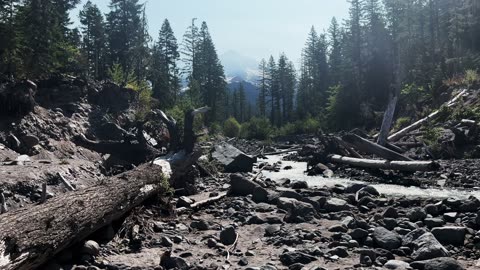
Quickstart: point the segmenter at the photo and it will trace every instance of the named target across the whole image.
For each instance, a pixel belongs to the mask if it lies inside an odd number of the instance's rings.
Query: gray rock
[[[464,269],[455,259],[447,257],[439,257],[441,258],[436,258],[428,260],[420,261],[418,261],[411,263],[411,266],[416,269],[431,270],[462,270]]]
[[[230,194],[240,196],[246,196],[252,194],[253,194],[254,189],[260,186],[259,185],[243,176],[240,174],[232,174],[230,177]]]
[[[283,265],[289,266],[298,263],[304,264],[308,264],[312,262],[317,260],[317,258],[315,257],[302,252],[296,251],[289,251],[291,252],[286,252],[280,255],[280,261],[281,261]]]
[[[369,231],[359,228],[352,230],[349,235],[354,239],[363,239],[367,237],[369,233],[367,232]]]
[[[295,199],[289,198],[284,198],[282,197],[278,199],[277,207],[284,210],[288,212],[287,217],[286,215],[285,221],[290,222],[300,222],[309,221],[313,219],[316,212],[312,205],[308,203],[302,202]]]
[[[296,181],[292,183],[291,187],[294,189],[308,189],[308,183],[305,181]]]
[[[331,212],[336,212],[349,210],[351,208],[349,204],[344,200],[336,198],[329,198],[325,203],[323,207],[326,211]]]
[[[39,144],[40,141],[37,136],[31,135],[24,135],[26,136],[22,136],[21,139],[24,144],[27,148],[31,148]]]
[[[83,254],[87,254],[92,256],[96,256],[98,255],[100,251],[100,247],[98,243],[92,240],[88,240],[90,241],[85,242],[81,250]]]
[[[446,245],[450,244],[459,246],[463,246],[464,244],[466,233],[467,231],[465,227],[457,227],[450,226],[446,227],[440,227],[432,229],[432,233],[439,242]]]
[[[357,190],[356,197],[357,201],[366,196],[368,196],[375,197],[380,195],[380,193],[374,187],[369,185],[363,188],[358,191]]]
[[[408,270],[412,269],[412,268],[409,263],[403,261],[395,260],[391,260],[384,264],[383,268],[393,270]]]
[[[266,235],[268,237],[273,236],[278,233],[281,229],[282,228],[278,225],[270,225],[265,228],[265,237]]]
[[[402,238],[396,232],[390,231],[383,227],[378,227],[374,229],[373,235],[373,239],[376,244],[382,248],[387,250],[391,250],[396,249],[400,247],[402,243]]]
[[[252,195],[252,200],[257,203],[268,202],[269,200],[269,194],[268,190],[262,187],[258,186],[254,188]]]
[[[204,220],[195,220],[191,222],[190,227],[194,229],[196,229],[202,231],[209,230],[210,227],[208,223]]]
[[[195,202],[192,199],[185,196],[181,196],[181,198],[180,196],[177,202],[177,207],[191,207],[189,206]]]
[[[344,224],[338,224],[331,226],[328,230],[328,231],[333,232],[340,232],[345,233],[349,230],[348,229]]]
[[[414,208],[408,213],[408,217],[411,222],[423,221],[427,216],[427,214],[424,209],[420,208]]]
[[[236,231],[233,226],[229,226],[221,231],[220,236],[220,242],[225,245],[231,245],[235,242],[237,235]]]
[[[173,246],[173,242],[170,238],[166,236],[162,236],[160,240],[161,245],[165,247],[171,247]]]
[[[443,219],[439,218],[427,218],[422,222],[429,228],[442,227],[445,223],[445,221]]]
[[[398,218],[398,214],[397,210],[393,207],[388,207],[383,213],[383,217],[388,218]]]
[[[345,258],[349,256],[349,254],[346,247],[340,246],[329,250],[327,253],[332,256],[338,255],[340,258]]]
[[[244,153],[230,144],[223,142],[225,143],[220,143],[216,145],[214,150],[212,154],[212,158],[214,159],[223,166],[226,172],[234,173],[239,172],[251,172],[256,159]]]
[[[166,269],[186,270],[190,268],[190,266],[186,260],[180,257],[171,257],[161,261],[160,265]]]
[[[445,213],[444,212],[443,217],[446,222],[455,222],[456,218],[457,218],[458,214],[457,212],[447,212],[449,213]]]
[[[424,209],[426,213],[431,215],[435,217],[436,216],[438,216],[439,212],[438,206],[434,204],[429,204],[425,206]]]
[[[411,256],[413,260],[426,260],[441,257],[448,257],[449,253],[442,244],[438,242],[434,235],[422,229],[417,229],[404,236],[404,245],[413,247],[413,252]]]

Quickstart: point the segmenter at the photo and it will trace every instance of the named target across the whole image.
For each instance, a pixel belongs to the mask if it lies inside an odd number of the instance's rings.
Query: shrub
[[[278,135],[288,135],[309,134],[315,134],[320,128],[320,123],[317,119],[310,117],[307,118],[303,120],[301,120],[296,121],[293,123],[288,123],[279,129],[281,130],[278,131]]]
[[[249,139],[268,140],[273,133],[273,129],[271,125],[269,120],[265,118],[258,118],[254,117],[249,121],[243,124],[241,128],[241,137]]]
[[[401,117],[399,118],[398,118],[395,124],[395,129],[399,130],[407,126],[411,123],[411,118],[409,117]]]
[[[240,133],[241,126],[238,122],[234,117],[231,117],[226,120],[225,121],[223,127],[223,132],[225,136],[230,137],[238,137]]]
[[[463,83],[469,87],[473,85],[479,81],[479,75],[477,71],[475,70],[473,70],[469,69],[471,70],[466,70],[464,79]]]

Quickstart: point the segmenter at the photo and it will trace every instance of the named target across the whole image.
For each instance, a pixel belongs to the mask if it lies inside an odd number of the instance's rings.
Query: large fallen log
[[[411,131],[417,129],[426,123],[439,116],[441,112],[441,110],[436,110],[423,119],[421,119],[414,123],[393,134],[388,137],[388,141],[394,142],[397,141],[403,137]],[[451,107],[455,105],[458,100],[464,96],[467,91],[467,89],[463,90],[458,94],[451,100],[444,105],[447,107]],[[375,137],[379,136],[377,134]]]
[[[398,153],[380,145],[367,140],[357,135],[353,134],[347,134],[342,136],[342,140],[346,142],[355,148],[359,151],[369,154],[373,154],[388,160],[393,160],[412,161],[412,159]]]
[[[59,252],[65,248],[83,239],[100,228],[125,215],[126,213],[152,195],[160,191],[164,185],[165,178],[169,178],[172,173],[169,167],[149,164],[140,166],[133,170],[108,179],[104,183],[87,188],[83,190],[66,193],[44,203],[28,208],[24,208],[1,215],[0,220],[0,269],[9,270],[35,269]]]
[[[438,169],[439,167],[438,163],[431,161],[394,161],[382,160],[362,159],[346,157],[338,155],[330,155],[329,158],[331,162],[339,163],[359,167],[375,169],[395,170],[404,171],[432,171]]]

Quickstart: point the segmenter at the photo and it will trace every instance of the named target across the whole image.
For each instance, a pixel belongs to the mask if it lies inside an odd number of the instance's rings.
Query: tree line
[[[264,123],[280,128],[295,123],[317,123],[312,125],[335,130],[357,127],[378,127],[384,108],[393,96],[400,96],[399,112],[412,113],[412,103],[440,104],[445,82],[469,69],[476,70],[480,64],[480,1],[474,0],[350,0],[349,17],[340,23],[334,17],[328,30],[319,32],[312,26],[307,38],[298,68],[282,52],[276,60],[272,55],[259,63],[258,96],[257,104],[248,104],[242,85],[232,92],[227,91],[226,78],[206,22],[199,23],[193,18],[180,43],[176,38],[168,20],[164,22],[156,38],[149,36],[145,5],[136,0],[111,0],[108,13],[104,14],[89,0],[79,13],[80,27],[72,28],[68,14],[79,4],[80,0],[0,0],[0,73],[19,78],[37,78],[53,73],[63,73],[93,78],[98,80],[111,79],[120,84],[137,90],[148,105],[146,109],[155,106],[177,113],[189,107],[209,105],[212,109],[205,119],[206,124],[221,123],[231,115],[241,122]],[[186,78],[186,88],[182,89],[182,78]]]
[[[176,104],[180,104],[184,107],[207,105],[213,109],[205,120],[208,124],[225,118],[226,82],[225,76],[206,22],[197,25],[195,18],[185,33],[181,45],[177,40],[168,20],[164,21],[157,38],[153,39],[148,32],[148,24],[145,12],[146,6],[137,0],[110,0],[109,13],[103,14],[97,6],[90,1],[86,2],[79,14],[80,24],[79,28],[72,28],[68,13],[79,4],[80,0],[0,0],[0,73],[19,78],[37,78],[54,73],[63,73],[87,77],[99,80],[111,79],[120,84],[140,91],[147,101],[151,95],[154,99],[153,105],[166,109],[172,108]],[[182,94],[182,77],[186,77],[188,82],[188,90]],[[184,67],[181,71],[178,64],[180,60],[184,62]]]
[[[439,105],[445,81],[460,75],[467,70],[477,70],[480,64],[480,2],[475,0],[349,0],[350,6],[349,17],[341,23],[332,18],[330,27],[325,31],[320,33],[312,26],[302,53],[301,63],[298,74],[283,53],[276,62],[272,56],[268,61],[262,60],[259,67],[260,78],[258,82],[259,95],[257,107],[259,116],[268,118],[273,125],[280,126],[295,120],[300,121],[315,119],[322,127],[335,130],[358,127],[375,128],[380,126],[382,113],[392,96],[401,96],[400,110],[404,113],[411,104],[426,101],[430,104]]]

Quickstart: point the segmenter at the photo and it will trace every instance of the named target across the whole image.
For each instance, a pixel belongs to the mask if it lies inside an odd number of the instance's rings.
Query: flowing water
[[[285,161],[281,159],[286,155],[277,155],[273,156],[269,156],[265,159],[260,160],[260,162],[268,162],[270,165],[280,161],[282,162],[280,172],[266,171],[262,172],[264,176],[273,180],[277,181],[283,178],[287,178],[293,181],[306,181],[309,186],[326,187],[331,187],[337,185],[347,186],[356,183],[366,183],[361,181],[343,178],[326,178],[322,176],[308,176],[305,172],[307,166],[306,162]],[[462,190],[447,188],[432,188],[410,187],[391,184],[372,184],[380,193],[389,196],[402,196],[428,198],[452,198],[465,199],[470,196],[474,196],[480,199],[480,190]],[[290,166],[293,168],[289,170],[282,170],[286,166]]]

